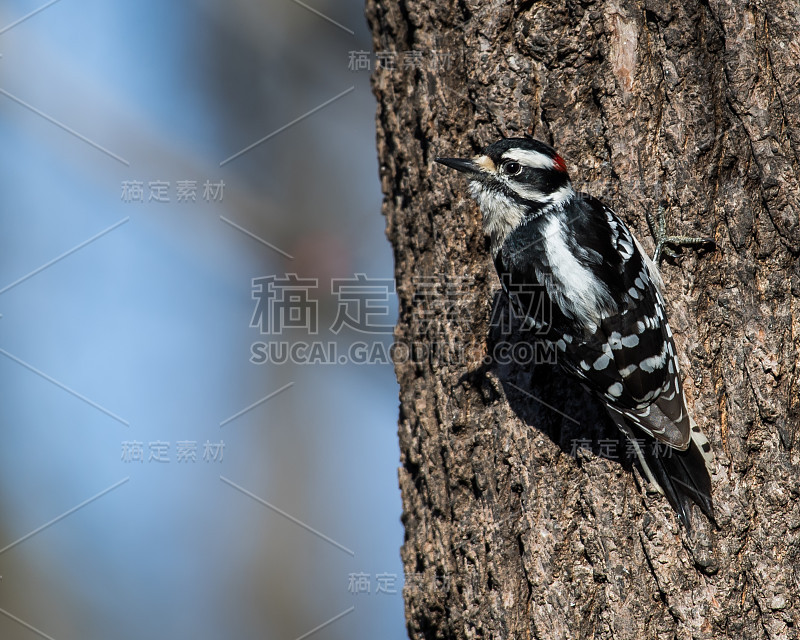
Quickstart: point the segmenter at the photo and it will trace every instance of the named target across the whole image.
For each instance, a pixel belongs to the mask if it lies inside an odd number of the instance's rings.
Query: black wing
[[[666,444],[675,454],[668,457],[652,454],[653,447],[644,446],[637,453],[646,474],[665,494],[688,527],[686,495],[690,497],[713,519],[710,491],[710,445],[691,418],[685,403],[672,333],[666,318],[660,275],[621,219],[594,197],[580,196],[577,219],[566,221],[572,231],[559,238],[561,244],[581,238],[584,244],[569,246],[569,257],[575,256],[580,263],[572,266],[571,273],[583,274],[597,283],[594,289],[610,298],[593,318],[581,317],[570,308],[570,290],[561,289],[547,276],[554,269],[540,245],[548,241],[540,236],[549,228],[542,220],[530,220],[506,242],[495,261],[506,291],[517,313],[527,319],[526,325],[555,347],[559,365],[578,378],[589,391],[602,398],[615,422],[634,441],[638,440],[633,427]],[[549,319],[529,317],[529,309],[542,309],[540,295],[546,298],[551,310]],[[537,285],[535,291],[527,291],[517,283]]]
[[[505,276],[504,287],[518,313],[525,316],[530,308],[541,308],[541,302],[531,296],[547,296],[551,311],[551,321],[547,324],[536,318],[528,324],[556,347],[559,364],[580,379],[589,390],[602,397],[606,403],[629,416],[634,424],[649,434],[677,449],[686,449],[690,439],[690,418],[685,405],[678,375],[676,352],[660,292],[660,277],[651,262],[646,258],[626,226],[613,211],[594,198],[582,195],[579,201],[582,215],[579,219],[567,221],[576,232],[569,237],[583,239],[584,245],[571,247],[571,252],[579,258],[587,273],[604,285],[613,302],[594,322],[574,317],[566,307],[570,291],[555,291],[547,276],[552,267],[541,249],[542,241],[535,237],[546,229],[541,221],[532,220],[514,234],[519,236],[504,246],[496,260],[498,271]],[[540,289],[532,294],[519,289],[533,283]]]

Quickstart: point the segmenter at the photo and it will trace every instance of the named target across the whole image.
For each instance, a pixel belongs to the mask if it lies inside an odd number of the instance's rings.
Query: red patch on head
[[[553,169],[564,172],[567,170],[565,162],[560,155],[556,155],[553,160]]]

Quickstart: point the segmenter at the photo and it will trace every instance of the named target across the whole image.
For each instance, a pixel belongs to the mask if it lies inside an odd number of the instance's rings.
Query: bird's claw
[[[687,246],[712,248],[716,248],[716,243],[713,239],[708,237],[674,236],[666,234],[666,228],[665,209],[662,203],[660,204],[657,218],[655,220],[649,211],[646,212],[646,218],[656,246],[653,256],[653,262],[658,265],[663,255],[672,258],[677,256],[676,248]]]

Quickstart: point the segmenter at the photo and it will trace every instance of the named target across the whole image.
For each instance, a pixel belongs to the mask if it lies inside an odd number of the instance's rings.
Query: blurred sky
[[[381,214],[369,70],[349,70],[350,52],[371,50],[361,1],[182,2],[74,0],[5,0],[0,7],[0,434],[0,639],[281,638],[404,638],[397,438],[397,387],[390,363],[353,364],[347,350],[355,344],[388,345],[391,336],[379,329],[396,321],[392,260]],[[252,362],[253,344],[334,343],[346,361],[326,364]],[[314,284],[300,289],[299,326],[289,325],[288,274]],[[330,329],[343,310],[361,320],[369,304],[372,331]],[[334,282],[356,291],[346,308]],[[252,279],[273,277],[260,299]],[[307,312],[318,318],[317,332],[309,332]]]

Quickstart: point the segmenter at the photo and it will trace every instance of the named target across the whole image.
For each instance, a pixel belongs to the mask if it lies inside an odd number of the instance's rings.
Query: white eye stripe
[[[516,149],[512,149],[503,154],[502,159],[506,161],[515,161],[525,166],[530,168],[549,169],[553,169],[553,160],[550,156],[533,150]]]
[[[550,196],[544,194],[540,191],[528,185],[519,183],[509,183],[508,185],[510,189],[517,193],[522,198],[536,202],[550,202]]]
[[[575,194],[570,184],[565,185],[554,192],[547,194],[543,193],[532,187],[524,184],[507,181],[507,186],[522,198],[540,203],[560,204],[572,197]]]

